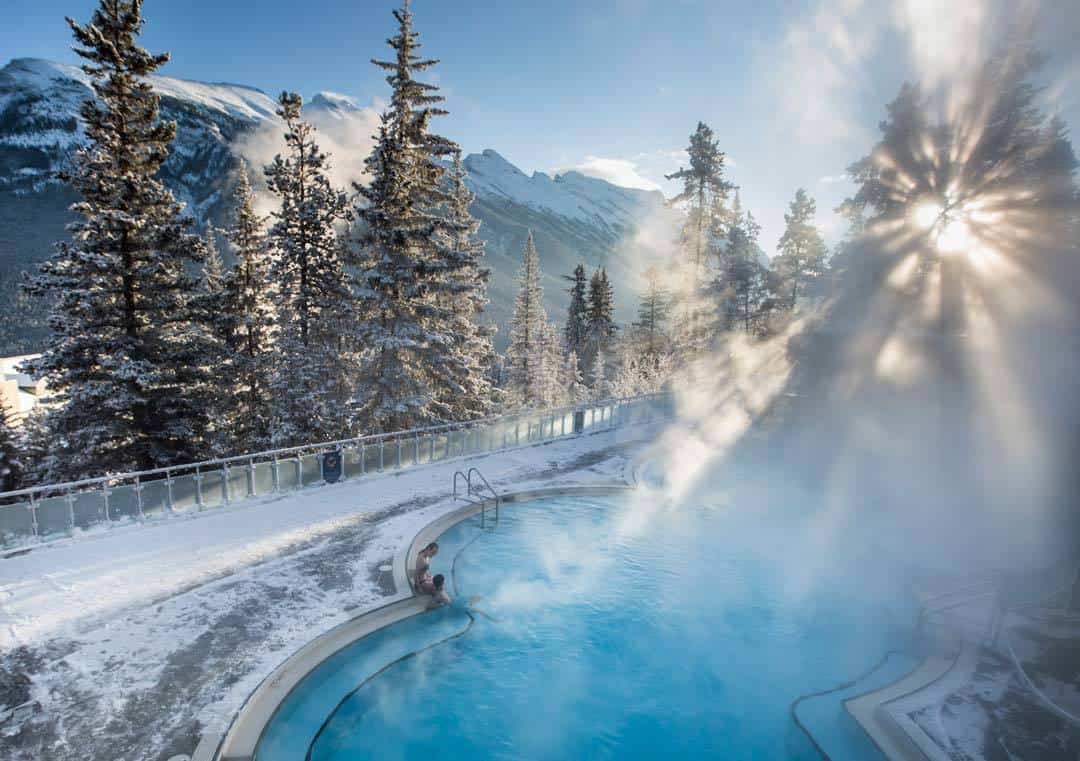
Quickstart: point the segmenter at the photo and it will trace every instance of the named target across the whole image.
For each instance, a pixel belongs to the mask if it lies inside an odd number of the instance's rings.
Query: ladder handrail
[[[472,467],[467,472],[455,471],[453,479],[453,496],[456,501],[459,497],[458,490],[458,477],[464,479],[466,486],[466,494],[460,498],[470,500],[475,495],[484,495],[479,483],[475,490],[472,483],[472,477],[474,472],[490,494],[495,504],[496,525],[499,521],[500,497],[488,481],[476,467]],[[481,504],[481,528],[486,527],[486,498]]]
[[[462,471],[459,470],[454,473],[453,480],[453,496],[455,500],[458,498],[458,478],[459,476],[466,481],[466,487],[467,491],[471,492],[468,476]]]

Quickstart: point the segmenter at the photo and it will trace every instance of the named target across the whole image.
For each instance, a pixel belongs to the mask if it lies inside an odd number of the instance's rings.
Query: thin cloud
[[[586,156],[584,160],[573,166],[555,170],[555,174],[567,171],[577,171],[587,176],[598,178],[622,187],[646,190],[661,190],[661,186],[655,181],[642,174],[638,163],[629,159],[608,158],[593,156]]]

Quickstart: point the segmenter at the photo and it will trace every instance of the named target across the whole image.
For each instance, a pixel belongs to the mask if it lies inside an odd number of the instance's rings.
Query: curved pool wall
[[[313,760],[364,757],[372,752],[363,739],[380,735],[379,757],[410,757],[424,753],[440,755],[444,747],[425,745],[423,728],[441,723],[468,722],[468,716],[424,715],[416,706],[447,703],[480,706],[499,690],[504,674],[492,680],[485,665],[502,657],[496,629],[483,619],[467,638],[456,638],[471,626],[474,614],[457,605],[398,622],[343,647],[292,685],[269,724],[249,715],[249,728],[261,723],[258,761],[275,761],[309,757]],[[827,599],[786,619],[778,614],[767,583],[761,603],[724,606],[708,620],[725,655],[719,664],[701,659],[710,668],[724,670],[723,679],[696,683],[691,690],[667,696],[672,705],[682,704],[680,714],[694,714],[701,701],[716,708],[685,723],[668,716],[668,731],[652,732],[645,726],[658,718],[638,718],[640,726],[606,742],[630,742],[637,753],[619,752],[620,756],[648,757],[671,750],[671,736],[686,737],[691,746],[678,748],[684,754],[714,753],[726,758],[816,758],[815,752],[790,724],[786,708],[794,694],[835,685],[875,658],[907,630],[905,626],[869,626],[851,611]],[[519,499],[551,497],[553,492],[577,494],[573,504],[548,504],[546,510],[504,513],[505,522],[492,541],[478,541],[463,557],[459,575],[463,596],[495,587],[499,577],[486,576],[484,552],[490,552],[534,517],[555,513],[572,517],[596,506],[579,490],[547,490],[515,496]],[[406,567],[418,548],[441,535],[441,571],[457,555],[460,547],[479,536],[476,521],[463,523],[477,508],[469,506],[436,520],[418,535],[405,555]],[[645,586],[633,593],[648,605],[606,611],[601,629],[616,627],[628,632],[637,627],[692,627],[699,624],[697,607],[669,612],[670,623],[664,617],[636,619],[635,609],[652,609],[665,592]],[[847,715],[839,709],[832,712],[835,721],[817,722],[834,758],[870,759],[877,755]],[[553,642],[553,649],[541,650],[553,662],[576,655],[574,640],[544,629],[545,621],[531,622]],[[606,733],[602,704],[588,708],[599,723],[566,731],[580,743],[596,741],[585,732]],[[499,751],[475,746],[462,757],[520,757],[517,747]],[[490,714],[480,734],[505,732],[503,711]],[[458,660],[494,643],[496,647],[462,673]],[[673,673],[679,673],[684,653],[673,659],[662,653],[648,653]],[[619,657],[593,675],[597,693],[604,694],[604,674],[618,667]],[[396,706],[406,720],[387,722],[368,718]],[[559,757],[562,752],[577,755],[590,744],[548,753],[537,751],[527,757]],[[619,651],[616,638],[599,650],[601,659]],[[767,636],[775,650],[763,650],[750,637]],[[592,497],[626,491],[622,489],[589,489]],[[395,674],[391,680],[369,678],[387,668]],[[664,552],[649,558],[653,566],[664,567]],[[511,561],[529,549],[526,544],[511,550]],[[664,691],[666,678],[648,688]],[[788,670],[779,683],[773,669]],[[729,665],[728,656],[744,662]],[[751,562],[751,576],[760,572]],[[428,696],[428,678],[435,691]],[[853,639],[853,630],[866,630]],[[654,550],[644,547],[646,558]]]
[[[425,613],[426,597],[414,596],[408,569],[413,567],[419,550],[440,537],[450,528],[484,510],[493,518],[495,506],[493,499],[464,505],[440,516],[422,528],[410,543],[396,554],[392,562],[395,593],[383,606],[365,612],[318,636],[284,661],[258,685],[226,728],[205,733],[191,761],[252,761],[256,756],[256,749],[265,730],[286,700],[298,685],[336,655],[342,656],[354,646],[366,644],[370,638],[397,623]],[[499,500],[502,507],[532,500],[565,496],[612,496],[632,492],[632,487],[619,484],[556,487],[524,490],[500,495]],[[363,673],[363,667],[347,672],[354,678]],[[388,647],[379,652],[397,652]],[[327,681],[327,690],[335,686]]]

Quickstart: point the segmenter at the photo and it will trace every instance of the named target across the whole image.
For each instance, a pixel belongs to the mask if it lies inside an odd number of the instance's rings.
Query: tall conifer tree
[[[821,235],[814,223],[816,204],[803,188],[799,188],[785,216],[786,228],[778,244],[780,254],[772,264],[788,293],[785,298],[788,308],[795,308],[800,287],[816,282],[824,276],[826,267],[827,248]]]
[[[140,0],[102,0],[87,26],[68,19],[96,97],[81,106],[87,141],[75,154],[72,172],[65,178],[82,197],[72,208],[78,218],[70,227],[72,240],[60,244],[29,289],[56,300],[43,355],[26,369],[46,381],[55,394],[48,424],[55,451],[48,479],[63,479],[162,466],[199,458],[207,418],[201,403],[205,346],[204,335],[193,312],[191,262],[202,259],[202,246],[180,204],[156,177],[175,135],[176,124],[159,120],[159,99],[146,78],[168,60],[168,54],[149,54],[135,42],[143,27]]]
[[[538,361],[548,320],[543,304],[543,289],[540,283],[541,277],[533,235],[530,230],[525,247],[523,262],[518,274],[518,289],[510,332],[510,342],[507,352],[507,385],[515,403],[527,406],[538,404],[542,401],[538,381]]]
[[[570,297],[566,324],[564,330],[564,338],[568,352],[575,352],[579,354],[585,350],[588,338],[589,320],[587,297],[588,282],[584,265],[579,263],[570,277],[564,277],[572,283],[569,289]]]
[[[273,375],[275,309],[271,270],[272,264],[263,222],[254,210],[254,200],[246,168],[241,166],[233,198],[234,207],[232,224],[225,233],[237,262],[225,277],[223,310],[227,316],[227,344],[229,352],[228,388],[222,391],[228,395],[231,409],[231,426],[236,448],[241,451],[253,451],[270,446],[273,410],[271,386]]]
[[[396,54],[393,61],[372,61],[388,73],[386,80],[393,90],[388,110],[383,113],[375,147],[366,163],[372,181],[356,188],[365,203],[357,211],[364,224],[357,263],[356,291],[364,314],[357,326],[356,341],[364,348],[354,409],[363,431],[404,429],[421,423],[474,415],[483,405],[482,384],[475,371],[475,357],[466,346],[476,349],[481,335],[459,336],[463,314],[459,302],[471,303],[473,310],[484,299],[482,270],[476,262],[478,251],[471,245],[461,248],[462,235],[471,240],[470,223],[455,212],[444,182],[443,161],[458,151],[456,144],[429,131],[431,118],[445,114],[436,86],[416,80],[415,75],[438,64],[415,53],[420,47],[408,5],[394,11],[399,31],[387,42]]]
[[[349,353],[344,341],[353,309],[344,270],[344,241],[339,228],[350,216],[347,195],[332,187],[327,176],[328,157],[315,142],[315,128],[301,119],[301,99],[296,93],[281,93],[278,113],[286,125],[286,154],[277,156],[265,170],[269,189],[280,199],[281,207],[274,212],[269,237],[273,250],[273,279],[279,295],[277,365],[273,380],[275,404],[274,443],[285,445],[344,436],[348,414],[346,406],[349,390]]]

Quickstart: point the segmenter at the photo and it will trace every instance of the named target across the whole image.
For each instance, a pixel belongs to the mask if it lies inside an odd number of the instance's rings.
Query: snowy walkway
[[[263,677],[286,656],[316,635],[393,593],[388,566],[393,555],[420,527],[451,507],[451,478],[463,461],[451,462],[348,482],[150,526],[115,529],[0,560],[0,757],[13,760],[167,759],[174,753],[191,753],[205,724],[228,718]],[[620,481],[627,460],[651,431],[642,426],[471,459],[499,490],[543,485]],[[30,701],[40,704],[31,717],[4,717],[4,709]]]

